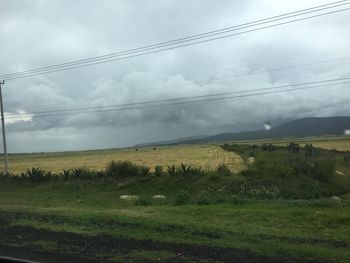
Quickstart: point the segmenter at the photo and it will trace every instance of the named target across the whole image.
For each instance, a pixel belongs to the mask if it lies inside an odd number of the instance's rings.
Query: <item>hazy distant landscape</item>
[[[339,136],[350,135],[350,117],[315,117],[311,118],[307,118],[299,119],[281,124],[271,128],[269,123],[268,125],[268,129],[235,133],[225,133],[212,136],[194,136],[194,138],[181,138],[169,141],[148,143],[136,145],[136,147],[141,146],[166,145],[177,144],[191,144],[206,143],[232,141],[251,140],[264,139],[262,140],[271,139],[281,139],[290,137],[293,138],[302,137],[329,136]]]

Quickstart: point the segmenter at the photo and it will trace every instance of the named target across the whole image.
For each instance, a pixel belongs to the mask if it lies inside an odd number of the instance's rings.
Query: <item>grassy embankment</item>
[[[246,145],[232,147],[246,160],[254,155],[254,162],[247,165],[249,169],[241,173],[211,172],[199,175],[191,174],[175,174],[171,176],[164,171],[160,176],[110,177],[91,179],[52,180],[43,182],[32,182],[26,179],[15,181],[4,178],[0,180],[0,209],[1,233],[0,245],[17,246],[36,251],[56,252],[88,258],[121,262],[144,262],[148,261],[175,262],[230,262],[234,259],[243,261],[288,262],[327,262],[350,262],[350,164],[343,159],[343,152],[320,151],[316,157],[305,158],[303,153],[289,153],[283,147],[270,152]],[[139,201],[120,200],[119,195],[139,195]],[[166,199],[151,199],[156,194],[166,195]],[[324,171],[342,169],[343,175]],[[342,199],[331,197],[336,195]]]

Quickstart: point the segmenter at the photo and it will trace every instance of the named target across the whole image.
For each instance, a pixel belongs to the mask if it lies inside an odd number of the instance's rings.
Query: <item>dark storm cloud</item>
[[[348,13],[334,15],[261,31],[224,40],[88,68],[34,77],[6,83],[4,90],[6,113],[10,116],[19,112],[40,112],[67,108],[96,107],[129,103],[243,90],[349,76],[350,60],[280,71],[267,72],[243,77],[236,76],[278,67],[347,56],[349,52],[350,30],[348,26]],[[5,41],[0,42],[2,54],[0,66],[1,74],[93,56],[163,41],[215,29],[325,3],[330,1],[219,1],[198,1],[107,1],[10,1],[0,0],[0,33]],[[343,86],[324,88],[212,102],[171,106],[158,108],[38,118],[8,119],[9,147],[11,151],[26,151],[71,149],[124,146],[150,140],[166,139],[191,135],[261,128],[265,122],[278,123],[287,120],[309,116],[350,115],[348,103],[350,91]]]

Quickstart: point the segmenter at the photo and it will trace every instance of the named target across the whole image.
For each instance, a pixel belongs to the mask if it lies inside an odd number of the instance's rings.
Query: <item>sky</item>
[[[62,151],[125,147],[141,143],[197,135],[211,135],[219,133],[262,129],[267,122],[274,126],[286,121],[306,117],[350,115],[350,84],[330,86],[314,89],[279,93],[199,103],[98,113],[62,115],[35,118],[32,112],[123,104],[253,89],[338,78],[350,77],[350,11],[350,10],[329,15],[200,44],[88,67],[7,81],[3,87],[3,95],[6,119],[8,152],[29,152]],[[0,0],[0,75],[92,57],[171,40],[286,13],[331,2],[320,0],[249,0],[245,1],[231,0],[182,0],[178,1],[162,0],[145,1],[141,0],[50,0]],[[270,69],[340,58],[346,58],[330,62],[274,71]],[[16,119],[9,117],[21,113],[30,114]]]

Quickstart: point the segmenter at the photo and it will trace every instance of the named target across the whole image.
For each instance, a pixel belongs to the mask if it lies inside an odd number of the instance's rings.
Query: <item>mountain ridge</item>
[[[139,144],[138,145],[139,147],[146,146],[152,146],[182,144],[196,144],[214,142],[219,142],[241,140],[268,139],[290,137],[308,137],[313,136],[336,135],[344,135],[345,130],[350,130],[350,117],[346,116],[335,116],[333,117],[308,117],[286,122],[271,128],[270,130],[258,130],[242,132],[222,133],[211,136],[207,136],[199,138],[190,139],[182,138],[167,141]],[[173,143],[167,144],[170,141]]]

